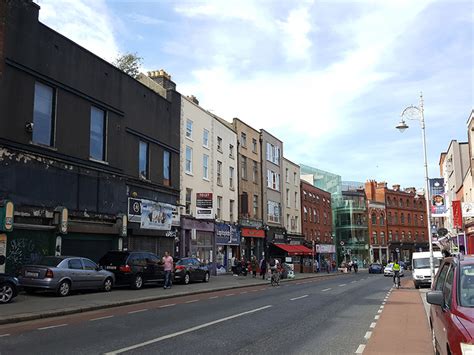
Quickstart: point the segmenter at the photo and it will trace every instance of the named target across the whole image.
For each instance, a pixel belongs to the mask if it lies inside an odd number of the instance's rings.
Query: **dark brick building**
[[[31,1],[0,1],[0,198],[14,202],[15,210],[13,231],[6,234],[6,271],[13,271],[22,264],[36,261],[43,254],[72,254],[90,257],[96,260],[107,250],[125,247],[161,252],[165,249],[172,251],[174,238],[170,238],[170,211],[179,199],[179,149],[180,95],[171,87],[163,97],[105,61],[38,21],[39,6]],[[134,214],[137,219],[127,222],[126,215]],[[165,223],[160,226],[156,217],[159,213]],[[134,208],[129,208],[130,197],[134,203]]]

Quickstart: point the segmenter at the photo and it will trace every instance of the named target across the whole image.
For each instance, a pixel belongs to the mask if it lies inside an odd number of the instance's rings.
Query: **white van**
[[[412,256],[412,276],[415,288],[417,289],[424,285],[431,286],[430,261],[430,252],[414,252]],[[441,251],[433,251],[435,274],[436,274],[441,261],[443,257]]]

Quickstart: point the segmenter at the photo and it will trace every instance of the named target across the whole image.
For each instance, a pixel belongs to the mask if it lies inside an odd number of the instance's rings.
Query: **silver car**
[[[37,290],[48,290],[56,292],[58,296],[67,296],[71,290],[96,289],[100,289],[107,292],[111,291],[115,281],[115,277],[113,273],[102,269],[90,259],[80,257],[60,256],[44,256],[37,265],[27,265],[22,267],[18,278],[20,284],[27,293],[32,293]]]

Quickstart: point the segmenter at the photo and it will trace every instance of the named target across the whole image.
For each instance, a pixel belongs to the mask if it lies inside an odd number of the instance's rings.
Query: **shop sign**
[[[221,223],[216,223],[216,244],[223,245],[239,245],[239,236],[237,230],[233,225]]]
[[[283,234],[275,233],[274,236],[274,240],[283,240],[285,239]]]
[[[474,203],[472,202],[462,202],[462,216],[463,218],[468,217],[474,217]]]
[[[447,210],[445,196],[444,178],[435,178],[433,179],[429,179],[430,185],[430,205],[432,217],[443,217],[447,216]]]
[[[173,217],[173,211],[176,210],[176,206],[164,203],[141,199],[135,199],[129,198],[128,218],[130,222],[140,223],[140,227],[144,229],[161,230],[170,230]]]
[[[330,244],[317,244],[316,247],[316,253],[335,253],[336,251],[335,246]]]
[[[213,194],[211,193],[196,193],[196,218],[199,219],[214,219],[213,208]]]
[[[245,228],[241,228],[241,236],[244,237],[260,238],[264,238],[265,236],[265,231],[261,229]]]

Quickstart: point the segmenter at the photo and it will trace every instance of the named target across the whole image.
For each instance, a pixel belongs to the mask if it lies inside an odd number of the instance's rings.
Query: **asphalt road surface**
[[[356,352],[391,285],[391,278],[363,273],[359,273],[323,279],[310,279],[284,283],[277,287],[263,285],[176,298],[49,319],[0,326],[0,355],[19,354],[202,354],[350,354]]]

